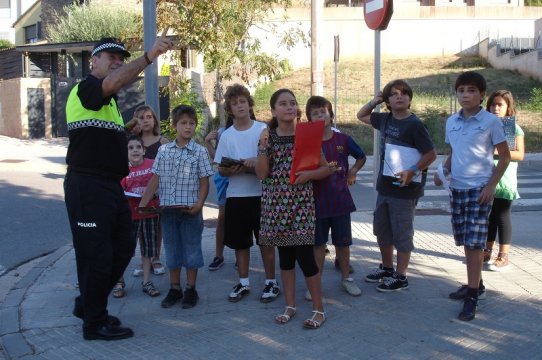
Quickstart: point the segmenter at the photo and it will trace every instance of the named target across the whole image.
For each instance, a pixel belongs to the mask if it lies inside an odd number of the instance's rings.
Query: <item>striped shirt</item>
[[[316,209],[316,219],[341,216],[353,212],[356,208],[347,185],[347,176],[349,168],[348,157],[353,156],[356,160],[365,157],[363,150],[358,146],[350,136],[337,132],[333,132],[332,139],[322,141],[322,149],[326,159],[329,164],[337,167],[337,171],[322,180],[313,181],[313,187]]]
[[[164,206],[179,205],[193,206],[198,201],[200,184],[198,179],[211,176],[213,172],[208,153],[204,147],[198,144],[194,140],[190,140],[189,143],[182,147],[178,146],[175,141],[162,145],[159,149],[153,165],[152,172],[159,177],[159,192],[160,204]]]

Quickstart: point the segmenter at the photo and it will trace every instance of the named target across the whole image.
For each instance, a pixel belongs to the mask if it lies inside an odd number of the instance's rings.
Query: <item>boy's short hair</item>
[[[235,84],[228,87],[224,95],[225,102],[223,107],[228,114],[232,114],[231,107],[231,101],[235,98],[243,96],[247,99],[250,108],[254,108],[254,100],[251,95],[248,89],[244,86],[240,84]]]
[[[179,105],[172,110],[171,119],[172,126],[175,127],[180,119],[183,115],[187,115],[187,116],[195,121],[197,126],[198,122],[197,113],[194,107],[187,105]]]
[[[334,119],[334,115],[332,105],[330,101],[324,97],[320,96],[311,96],[308,100],[306,104],[305,110],[308,121],[312,121],[310,112],[311,113],[312,109],[325,108],[327,109],[330,116],[330,119]]]
[[[386,105],[387,109],[391,111],[389,104],[389,99],[392,94],[392,87],[408,95],[410,101],[412,101],[413,95],[413,89],[409,86],[407,82],[401,79],[397,79],[389,82],[385,86],[382,91],[382,96],[383,100]],[[408,107],[410,109],[410,103]]]
[[[473,71],[466,71],[459,75],[455,83],[455,91],[457,91],[458,87],[464,85],[471,85],[477,87],[480,93],[486,92],[487,84],[485,79],[482,75],[477,72]]]
[[[141,137],[137,135],[130,135],[127,139],[127,143],[129,143],[131,141],[136,141],[140,143],[144,150],[146,147],[144,145],[144,143]]]

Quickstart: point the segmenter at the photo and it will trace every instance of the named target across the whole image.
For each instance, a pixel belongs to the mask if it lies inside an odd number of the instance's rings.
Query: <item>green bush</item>
[[[16,46],[9,41],[10,40],[0,39],[0,40],[0,49],[14,48],[12,47]]]
[[[82,41],[93,41],[98,40],[103,37],[116,37],[124,41],[131,39],[140,39],[142,32],[142,17],[141,15],[127,9],[120,11],[114,7],[106,7],[98,5],[85,5],[72,4],[63,8],[62,11],[54,13],[55,23],[48,31],[48,40],[54,43],[58,43]]]

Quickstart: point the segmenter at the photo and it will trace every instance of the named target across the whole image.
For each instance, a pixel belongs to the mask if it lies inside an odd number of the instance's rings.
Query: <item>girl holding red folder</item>
[[[304,321],[304,328],[317,329],[326,321],[321,292],[321,279],[314,255],[315,206],[313,196],[312,181],[324,178],[329,175],[331,171],[323,155],[321,155],[320,166],[313,170],[298,171],[294,183],[290,184],[290,173],[292,165],[298,106],[295,96],[289,89],[280,89],[271,96],[270,103],[273,118],[268,128],[262,131],[258,148],[258,159],[256,167],[256,175],[262,182],[263,189],[262,200],[261,225],[259,237],[261,245],[276,246],[279,252],[280,266],[286,304],[285,311],[274,318],[277,323],[284,324],[290,321],[296,314],[295,293],[295,262],[297,261],[303,272],[313,303],[312,317]]]

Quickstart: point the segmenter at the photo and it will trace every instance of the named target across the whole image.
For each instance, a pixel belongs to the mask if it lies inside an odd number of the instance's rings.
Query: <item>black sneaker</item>
[[[219,257],[214,257],[214,258],[210,265],[209,263],[208,270],[211,271],[215,271],[219,269],[223,266],[224,262],[224,259]]]
[[[383,283],[377,286],[377,291],[382,292],[387,292],[398,291],[403,290],[408,288],[408,281],[406,276],[402,276],[396,273],[394,273],[392,277],[388,277],[384,278]]]
[[[464,300],[463,310],[461,312],[458,317],[459,320],[464,321],[469,321],[474,319],[475,317],[477,307],[478,299],[471,297],[466,297]]]
[[[368,282],[374,283],[383,281],[384,278],[388,278],[393,276],[394,271],[393,269],[389,270],[384,269],[382,264],[380,264],[378,269],[376,269],[370,274],[365,277],[365,281]]]
[[[182,308],[184,309],[188,309],[193,307],[196,306],[197,302],[199,298],[197,291],[193,288],[186,288],[184,292],[184,296],[182,302]]]
[[[468,291],[468,285],[462,285],[456,291],[449,294],[449,298],[456,300],[463,300],[467,297]],[[486,297],[486,293],[485,286],[483,285],[479,288],[478,293],[478,299],[483,301]]]
[[[266,285],[260,298],[260,302],[265,303],[271,302],[275,300],[278,296],[280,293],[280,289],[277,283],[272,282]]]
[[[248,286],[244,286],[240,283],[234,287],[232,292],[229,295],[228,300],[231,302],[237,302],[239,301],[246,295],[250,292],[250,287]]]
[[[339,271],[341,270],[339,262],[337,258],[335,260],[334,266],[335,264],[335,269]],[[349,274],[355,273],[354,272],[354,270],[350,264],[349,265]]]
[[[163,301],[162,299],[161,306],[164,308],[168,308],[174,305],[178,302],[183,298],[183,295],[182,290],[172,289],[170,289]]]

